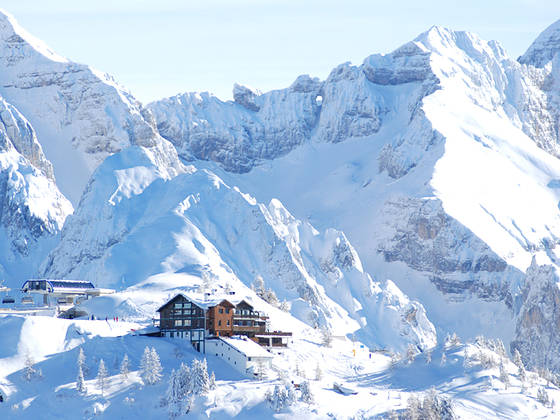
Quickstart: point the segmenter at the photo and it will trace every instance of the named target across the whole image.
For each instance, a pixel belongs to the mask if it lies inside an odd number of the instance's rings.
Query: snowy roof
[[[236,296],[223,293],[208,296],[202,293],[196,292],[182,292],[184,293],[179,293],[172,298],[168,300],[161,306],[157,309],[157,313],[158,312],[171,301],[178,296],[182,296],[187,300],[193,303],[199,307],[206,310],[210,308],[219,304],[225,300],[235,306],[244,299]]]
[[[59,289],[63,288],[68,289],[94,289],[95,287],[91,282],[83,280],[76,280],[54,279],[30,279],[23,284],[22,289],[25,288],[25,285],[30,282],[45,282],[49,284],[54,288],[58,288]]]
[[[248,338],[244,336],[235,336],[231,337],[220,337],[219,339],[221,340],[241,353],[248,357],[273,358],[273,355],[265,350],[258,344]]]
[[[87,281],[75,280],[47,280],[47,282],[51,284],[54,288],[79,288],[92,289],[95,287],[94,286],[91,282]]]

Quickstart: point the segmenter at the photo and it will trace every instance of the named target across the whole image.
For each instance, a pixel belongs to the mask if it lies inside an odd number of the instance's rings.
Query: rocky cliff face
[[[560,20],[551,25],[541,33],[524,54],[517,60],[521,63],[537,67],[542,68],[551,62],[560,51]]]
[[[43,154],[42,149],[30,124],[17,109],[0,98],[0,279],[10,286],[19,287],[22,280],[36,273],[40,262],[56,244],[65,219],[73,210],[71,205],[59,191],[54,181],[52,166]]]
[[[227,170],[235,172],[246,172],[263,159],[272,159],[288,152],[308,138],[316,122],[320,106],[316,99],[319,94],[321,83],[304,76],[299,78],[289,89],[269,92],[264,94],[236,85],[234,92],[235,102],[223,102],[210,94],[202,93],[185,94],[163,100],[148,106],[156,119],[158,129],[162,136],[174,144],[183,160],[190,161],[197,159],[219,162]]]
[[[52,163],[61,189],[76,204],[91,173],[106,157],[131,145],[137,145],[158,148],[161,141],[151,116],[131,94],[117,84],[109,75],[101,73],[85,65],[77,64],[57,55],[41,42],[29,34],[11,17],[0,12],[0,93],[26,116],[35,129],[47,156]]]
[[[372,56],[365,60],[363,65],[357,67],[346,63],[335,68],[323,83],[306,75],[298,77],[289,88],[263,93],[238,85],[234,86],[234,102],[224,102],[206,93],[183,94],[152,103],[147,106],[154,114],[160,134],[174,144],[185,161],[206,160],[217,162],[228,171],[242,173],[250,170],[264,160],[273,159],[286,154],[298,146],[312,139],[321,142],[338,142],[352,138],[361,138],[377,133],[385,120],[392,119],[396,111],[391,100],[395,86],[414,84],[415,88],[410,101],[416,104],[427,94],[437,88],[437,81],[429,66],[429,54],[411,42],[388,56]],[[419,106],[405,111],[409,115],[418,111]]]
[[[555,372],[560,371],[560,361],[557,356],[560,343],[558,332],[560,328],[560,299],[559,280],[556,267],[549,265],[538,265],[534,259],[527,272],[526,285],[522,292],[523,302],[516,325],[516,338],[511,344],[512,353],[516,348],[521,353],[525,365],[532,369],[545,368]]]
[[[37,169],[41,171],[45,177],[54,182],[54,174],[52,164],[48,161],[43,152],[42,147],[38,141],[35,131],[31,125],[19,111],[13,106],[0,97],[0,149],[4,152],[15,150],[26,159]]]
[[[378,246],[378,250],[387,262],[399,261],[405,263],[416,271],[426,273],[438,290],[452,298],[462,300],[475,296],[488,300],[504,302],[513,311],[514,298],[519,292],[519,285],[524,283],[524,276],[522,272],[510,266],[469,230],[445,213],[439,200],[433,199],[415,199],[403,197],[399,199],[395,198],[384,205],[382,222],[388,229],[389,238],[382,238]]]

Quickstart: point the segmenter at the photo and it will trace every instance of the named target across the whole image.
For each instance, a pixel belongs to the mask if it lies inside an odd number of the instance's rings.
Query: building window
[[[170,332],[170,337],[173,338],[174,338],[174,332]]]
[[[248,357],[248,361],[251,361],[251,357]]]
[[[184,325],[187,326],[191,326],[191,320],[189,319],[185,319],[184,321]]]
[[[229,314],[230,313],[230,309],[228,307],[226,310],[226,314]]]
[[[183,324],[182,320],[175,320],[175,325],[176,327],[180,326],[184,325]]]
[[[183,306],[183,304],[181,303],[175,303],[174,306],[174,308],[182,308]]]
[[[225,313],[224,312],[223,308],[219,308],[218,312],[221,314]]]
[[[221,320],[218,320],[218,326],[221,326]]]
[[[230,320],[227,320],[227,326],[230,326]]]

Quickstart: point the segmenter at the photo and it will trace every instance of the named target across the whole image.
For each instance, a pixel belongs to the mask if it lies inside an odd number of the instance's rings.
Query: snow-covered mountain
[[[97,285],[121,289],[139,284],[147,278],[160,274],[186,273],[196,276],[209,278],[216,287],[238,290],[250,287],[257,277],[282,300],[286,300],[293,315],[309,325],[327,326],[337,335],[353,334],[371,347],[403,350],[410,342],[422,349],[436,344],[435,330],[420,304],[411,301],[390,281],[382,283],[375,281],[364,271],[359,257],[342,232],[330,229],[320,233],[308,223],[297,220],[275,199],[266,207],[236,188],[228,186],[212,172],[188,167],[184,173],[171,177],[161,172],[149,150],[136,145],[110,157],[96,170],[78,207],[63,229],[61,243],[50,255],[42,270],[42,275],[48,278],[83,278],[94,281]],[[148,282],[153,289],[154,279]]]
[[[0,97],[0,277],[7,286],[20,287],[22,280],[35,274],[41,262],[58,243],[60,232],[66,218],[73,210],[72,205],[59,191],[56,185],[51,164],[45,157],[32,127],[19,111]]]
[[[85,65],[75,63],[53,52],[45,44],[28,33],[8,14],[0,10],[0,94],[24,114],[36,130],[46,155],[53,165],[58,184],[62,192],[76,204],[92,172],[106,157],[131,145],[137,145],[157,147],[161,141],[151,116],[131,94],[116,83],[112,77]]]
[[[0,12],[0,276],[12,286],[33,275],[92,280],[97,286],[117,288],[118,293],[84,302],[79,308],[98,317],[119,315],[145,324],[154,314],[155,309],[174,293],[203,289],[245,297],[270,316],[272,328],[293,330],[296,346],[278,358],[276,369],[293,372],[300,363],[314,363],[317,353],[328,366],[329,381],[351,378],[369,391],[356,402],[365,406],[384,401],[375,416],[399,404],[368,389],[379,385],[417,390],[433,386],[453,394],[455,380],[465,384],[478,403],[463,397],[460,412],[490,416],[480,405],[499,407],[507,387],[509,365],[498,341],[488,347],[501,359],[499,391],[488,376],[493,398],[480,397],[482,385],[468,376],[474,360],[467,352],[476,350],[481,372],[488,367],[481,348],[452,352],[448,369],[445,360],[448,344],[436,348],[440,368],[424,367],[410,360],[416,376],[393,361],[390,374],[387,355],[372,354],[366,349],[425,352],[427,367],[437,337],[454,332],[467,339],[482,335],[504,340],[511,350],[518,349],[528,367],[560,370],[558,353],[560,238],[560,21],[547,28],[519,60],[510,59],[497,41],[486,42],[474,34],[434,27],[389,54],[368,56],[361,65],[341,64],[323,81],[303,75],[288,88],[265,93],[235,84],[232,101],[224,102],[207,93],[186,93],[149,104],[146,108],[107,75],[57,55],[22,29],[9,15]],[[80,344],[103,356],[128,348],[138,353],[143,342],[129,336],[117,342],[109,338],[131,327],[96,323],[2,317],[3,334],[14,336],[0,355],[0,392],[21,402],[11,408],[35,413],[55,393],[63,399],[71,387],[69,375],[27,391],[16,376],[31,345],[49,373],[68,359],[71,349]],[[233,416],[251,405],[235,379],[221,387],[240,401]],[[530,416],[534,396],[508,396],[506,406],[521,407]],[[331,350],[322,345],[316,327],[328,327],[340,340]],[[44,347],[28,337],[38,335],[43,322],[58,333]],[[163,339],[157,345],[170,367],[178,346]],[[260,281],[279,301],[254,290],[250,286]],[[119,414],[135,401],[118,402],[110,400]],[[520,369],[514,387],[527,391]],[[115,378],[111,386],[120,393],[128,392]],[[58,188],[77,205],[74,209]],[[506,417],[516,409],[500,410]],[[158,410],[144,405],[156,417]],[[546,406],[544,417],[555,410]]]
[[[304,215],[320,229],[332,225],[346,233],[362,257],[366,270],[378,278],[393,278],[406,293],[421,301],[438,327],[467,336],[479,334],[498,335],[508,342],[515,338],[515,324],[524,295],[520,292],[527,279],[525,273],[534,256],[539,264],[557,264],[556,247],[560,231],[559,193],[557,186],[560,175],[558,139],[558,23],[546,30],[519,62],[509,58],[498,42],[486,42],[473,34],[434,27],[390,54],[369,56],[359,67],[347,63],[335,68],[324,82],[301,75],[290,88],[264,93],[235,86],[234,102],[222,102],[208,94],[184,94],[150,104],[161,134],[176,145],[184,161],[202,160],[228,182],[249,192],[262,202],[277,197],[295,214]],[[467,323],[462,312],[467,309],[472,316]]]

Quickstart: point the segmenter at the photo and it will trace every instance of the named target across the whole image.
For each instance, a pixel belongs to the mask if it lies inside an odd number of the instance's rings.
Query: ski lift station
[[[22,286],[21,291],[28,294],[42,295],[42,304],[46,306],[67,305],[72,305],[88,299],[92,297],[100,296],[115,293],[114,289],[106,289],[96,288],[91,282],[82,280],[44,279],[32,279],[25,282]]]

